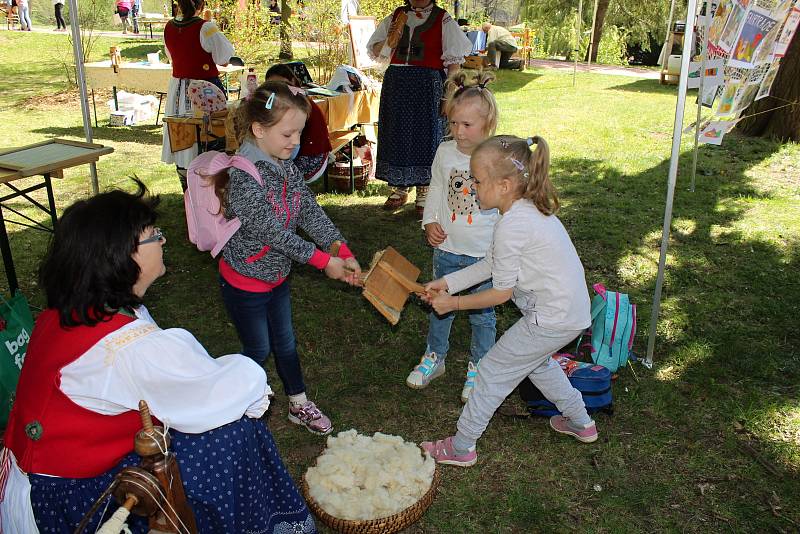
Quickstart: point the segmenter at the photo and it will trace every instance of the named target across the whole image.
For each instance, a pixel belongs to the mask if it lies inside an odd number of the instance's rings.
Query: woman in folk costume
[[[168,22],[165,26],[164,34],[165,48],[172,65],[172,73],[166,98],[165,115],[179,115],[191,112],[191,105],[186,92],[189,84],[192,79],[209,81],[224,91],[224,87],[219,77],[217,65],[227,65],[234,52],[233,44],[221,33],[214,21],[206,21],[200,16],[205,6],[205,0],[178,0],[181,14]],[[186,168],[198,153],[196,146],[176,152],[171,151],[168,129],[165,123],[163,132],[162,161],[166,163],[175,163],[183,190],[186,190]]]
[[[139,182],[136,194],[112,191],[75,203],[63,213],[39,275],[47,298],[47,308],[38,318],[32,334],[5,435],[6,448],[0,457],[0,517],[4,533],[72,533],[123,466],[138,465],[140,458],[133,452],[134,438],[141,425],[137,407],[141,398],[169,431],[189,504],[194,513],[199,533],[278,532],[315,533],[314,521],[280,458],[271,435],[262,417],[269,405],[270,390],[263,368],[240,353],[213,359],[191,333],[181,328],[160,329],[141,302],[149,286],[166,271],[162,259],[165,237],[155,225],[157,199],[146,198],[144,185]],[[129,516],[128,523],[134,533],[149,531],[145,517]],[[85,532],[94,532],[104,513],[96,513]],[[109,506],[106,517],[117,507]]]
[[[417,186],[416,211],[421,216],[425,204],[424,200],[431,177],[431,164],[444,132],[444,121],[440,113],[446,76],[457,70],[471,51],[471,44],[457,24],[446,11],[436,5],[435,0],[406,0],[406,5],[398,8],[388,17],[381,22],[367,44],[368,53],[373,59],[390,58],[390,65],[385,75],[381,93],[379,120],[376,177],[389,183],[393,191],[383,206],[391,211],[405,205],[411,186]]]

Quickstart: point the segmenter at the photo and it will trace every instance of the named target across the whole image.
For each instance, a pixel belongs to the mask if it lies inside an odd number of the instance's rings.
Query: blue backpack
[[[636,330],[636,306],[631,303],[627,294],[607,290],[603,284],[595,284],[593,288],[597,294],[593,299],[591,305],[591,357],[592,361],[609,369],[612,373],[625,366],[632,352],[633,341]]]

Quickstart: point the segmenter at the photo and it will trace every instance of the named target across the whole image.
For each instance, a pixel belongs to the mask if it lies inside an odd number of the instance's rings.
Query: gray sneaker
[[[439,359],[435,353],[431,352],[422,356],[419,364],[411,371],[406,380],[406,384],[410,387],[416,389],[421,389],[426,387],[434,379],[442,375],[445,371],[445,364],[444,360]]]

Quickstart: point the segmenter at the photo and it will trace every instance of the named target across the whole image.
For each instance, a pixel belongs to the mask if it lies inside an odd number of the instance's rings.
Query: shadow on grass
[[[497,79],[494,83],[490,85],[490,88],[497,93],[507,92],[511,93],[519,90],[542,76],[542,75],[534,71],[528,70],[524,71],[506,70],[494,71]]]
[[[120,51],[123,58],[130,61],[133,60],[145,60],[148,53],[156,52],[157,51],[163,52],[163,43],[155,39],[145,43],[137,39],[137,45],[133,46],[127,46]]]
[[[677,86],[673,85],[664,85],[659,83],[659,80],[643,79],[611,86],[606,88],[606,90],[616,90],[640,93],[649,93],[670,95],[671,94],[677,95]],[[692,93],[696,94],[696,91],[690,91],[690,95]]]
[[[130,142],[149,145],[161,145],[163,140],[162,133],[162,127],[151,124],[142,124],[134,126],[110,127],[102,125],[92,129],[94,141],[106,140],[120,142]],[[83,137],[84,131],[82,126],[74,127],[47,127],[34,129],[30,130],[33,132],[51,135],[58,137],[64,136]]]

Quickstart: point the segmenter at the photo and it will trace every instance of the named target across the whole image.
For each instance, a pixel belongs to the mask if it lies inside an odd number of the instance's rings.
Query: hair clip
[[[272,109],[275,98],[275,92],[271,93],[267,100],[265,104],[265,108],[268,110]]]
[[[521,173],[524,169],[524,167],[523,163],[518,160],[514,158],[508,158]]]
[[[503,149],[507,149],[511,146],[510,145],[506,140],[501,138],[500,140],[499,138],[499,143],[500,143]]]
[[[306,95],[306,91],[302,88],[291,85],[288,85],[288,87],[291,92],[294,96],[295,96],[299,95],[297,94]]]

